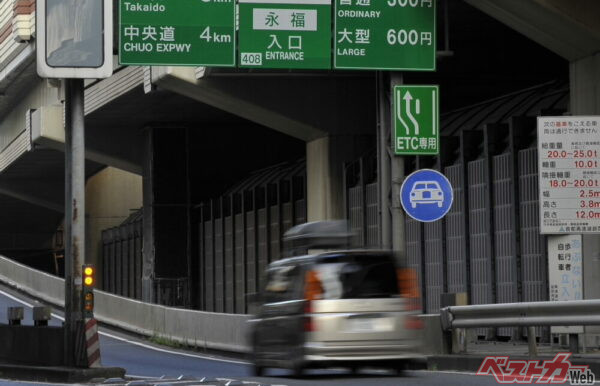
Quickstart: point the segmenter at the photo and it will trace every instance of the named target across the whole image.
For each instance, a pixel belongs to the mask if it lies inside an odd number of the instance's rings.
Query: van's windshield
[[[314,268],[318,275],[323,288],[323,294],[322,299],[328,300],[335,299],[370,298],[386,298],[398,295],[398,282],[394,262],[390,256],[366,255],[328,255],[319,260]]]

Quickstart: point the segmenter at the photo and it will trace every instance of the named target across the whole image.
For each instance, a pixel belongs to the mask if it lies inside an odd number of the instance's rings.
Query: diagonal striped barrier
[[[99,341],[98,328],[97,321],[93,318],[85,318],[85,328],[86,348],[88,364],[89,368],[101,367],[100,345]]]

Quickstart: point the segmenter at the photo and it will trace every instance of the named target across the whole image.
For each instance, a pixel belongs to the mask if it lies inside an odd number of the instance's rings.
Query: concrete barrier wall
[[[205,312],[168,307],[146,303],[96,290],[95,295],[95,316],[101,322],[146,336],[164,338],[183,344],[203,348],[237,352],[249,352],[246,334],[246,322],[249,316]],[[10,286],[51,304],[64,307],[64,280],[54,276],[31,268],[0,256],[0,281]]]

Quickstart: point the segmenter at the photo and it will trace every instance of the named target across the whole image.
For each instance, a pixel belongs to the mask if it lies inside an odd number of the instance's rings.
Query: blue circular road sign
[[[453,201],[453,192],[451,184],[445,176],[436,170],[428,169],[422,169],[412,173],[407,177],[402,185],[400,193],[400,197],[403,208],[409,216],[418,221],[425,222],[432,222],[440,219],[446,215],[450,209]]]

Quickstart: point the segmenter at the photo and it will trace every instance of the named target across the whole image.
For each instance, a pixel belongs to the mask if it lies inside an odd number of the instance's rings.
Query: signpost
[[[149,0],[120,0],[119,49],[119,63],[129,65],[173,65],[235,67],[235,0],[208,1],[190,0],[165,1],[159,2]]]
[[[540,206],[540,233],[545,234],[587,234],[600,233],[600,116],[588,116],[570,117],[562,116],[560,117],[538,117],[539,202]]]
[[[436,67],[436,0],[335,0],[334,69],[368,69],[391,70],[433,71]]]
[[[394,91],[394,150],[396,155],[439,155],[439,86],[395,86]]]
[[[85,136],[84,111],[84,78],[105,78],[111,76],[113,70],[112,57],[113,51],[112,40],[112,0],[38,0],[36,4],[38,17],[36,19],[37,43],[36,68],[39,76],[45,78],[65,78],[65,231],[66,235],[65,252],[65,284],[64,363],[69,366],[89,366],[89,362],[80,355],[81,351],[75,348],[84,338],[82,307],[82,264],[85,260]]]
[[[423,222],[431,222],[436,221],[444,217],[449,211],[453,201],[453,192],[451,184],[445,176],[436,170],[426,169],[421,169],[410,174],[404,181],[400,190],[400,197],[401,203],[406,213],[415,220]]]
[[[254,68],[311,69],[331,69],[331,0],[239,0],[239,16],[240,20],[239,37],[239,67]]]

